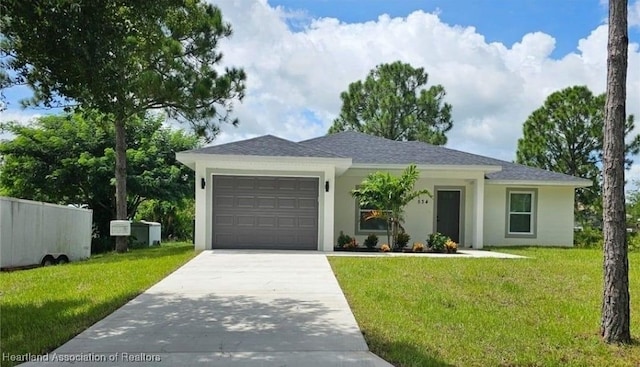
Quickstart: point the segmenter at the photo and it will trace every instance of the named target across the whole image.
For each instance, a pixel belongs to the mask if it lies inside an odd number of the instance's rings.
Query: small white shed
[[[161,223],[155,222],[145,221],[144,220],[137,222],[131,222],[131,236],[134,237],[134,242],[138,243],[144,246],[149,246],[160,245],[161,241]]]

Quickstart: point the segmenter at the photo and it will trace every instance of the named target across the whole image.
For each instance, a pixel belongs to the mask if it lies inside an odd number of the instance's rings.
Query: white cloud
[[[449,135],[449,147],[508,160],[514,160],[517,140],[522,135],[522,124],[530,113],[541,105],[549,93],[573,85],[588,85],[595,94],[605,92],[607,25],[599,26],[577,44],[577,51],[556,60],[550,57],[555,45],[554,36],[539,32],[527,34],[511,47],[498,43],[489,43],[472,27],[451,26],[442,22],[437,15],[417,11],[404,18],[393,18],[383,14],[375,21],[345,24],[334,18],[311,19],[307,27],[296,33],[285,25],[289,15],[281,8],[272,8],[264,0],[244,1],[224,0],[216,2],[221,8],[225,17],[234,26],[234,36],[224,43],[225,63],[245,68],[248,75],[248,87],[246,99],[236,110],[241,123],[238,128],[225,127],[217,142],[226,142],[262,134],[273,134],[296,140],[323,134],[340,111],[339,95],[351,82],[364,78],[369,70],[381,63],[401,60],[424,68],[430,74],[430,83],[443,84],[447,92],[447,101],[453,105],[454,126]],[[640,74],[640,54],[637,44],[630,46],[628,96],[628,112],[640,115]],[[306,117],[304,110],[313,111],[320,124]]]
[[[629,4],[628,9],[628,25],[631,27],[640,27],[640,0],[636,0],[636,2],[634,3]]]
[[[12,122],[16,122],[23,125],[29,124],[30,122],[39,117],[43,115],[34,111],[20,110],[6,110],[1,112],[0,113],[0,123]],[[3,132],[0,128],[0,140],[10,139],[12,135],[6,132]]]

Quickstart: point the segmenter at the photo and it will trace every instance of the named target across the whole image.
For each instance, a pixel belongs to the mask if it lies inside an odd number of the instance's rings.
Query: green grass
[[[397,366],[640,366],[640,253],[630,253],[631,330],[634,343],[630,346],[613,346],[602,343],[599,334],[599,325],[602,290],[602,254],[600,250],[527,248],[502,250],[506,252],[532,257],[528,259],[477,259],[409,257],[395,258],[330,257],[331,264],[359,324],[372,351]]]
[[[115,310],[175,270],[195,255],[193,245],[185,243],[175,243],[147,249],[133,250],[124,254],[111,253],[93,256],[88,260],[56,266],[11,272],[0,273],[0,342],[2,352],[15,355],[29,353],[37,355],[51,351]],[[0,360],[0,365],[9,367],[12,363]]]

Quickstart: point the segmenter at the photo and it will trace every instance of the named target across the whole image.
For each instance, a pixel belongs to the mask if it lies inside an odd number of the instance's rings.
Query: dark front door
[[[460,208],[461,192],[456,190],[438,190],[436,199],[437,203],[436,214],[436,231],[441,233],[451,238],[454,242],[459,243],[460,237]]]

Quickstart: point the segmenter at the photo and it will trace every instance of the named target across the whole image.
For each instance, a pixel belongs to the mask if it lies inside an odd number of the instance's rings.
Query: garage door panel
[[[221,208],[233,208],[234,206],[234,198],[233,196],[225,195],[220,195],[218,198],[218,207]]]
[[[277,227],[280,228],[295,228],[297,224],[297,221],[295,217],[286,217],[280,216],[282,217],[278,217],[277,221],[278,225]]]
[[[235,234],[227,233],[218,233],[214,235],[215,244],[216,243],[227,243],[233,241],[235,236],[233,235]]]
[[[294,198],[288,197],[279,197],[277,200],[277,205],[278,209],[296,209],[296,201],[298,201]]]
[[[237,217],[236,215],[236,222],[238,226],[245,226],[254,227],[255,225],[255,217],[253,216],[238,215]]]
[[[235,202],[235,207],[240,209],[247,208],[245,209],[254,208],[256,199],[252,196],[237,196]]]
[[[234,221],[234,215],[230,215],[218,214],[214,216],[214,223],[219,226],[232,226],[235,224]]]
[[[277,186],[279,190],[284,191],[295,191],[298,185],[297,184],[297,179],[293,178],[282,178],[278,180],[278,184]]]
[[[318,206],[318,202],[316,198],[311,199],[305,198],[301,198],[299,199],[298,200],[298,208],[303,209],[307,209],[316,210]]]
[[[213,193],[213,248],[264,249],[304,249],[313,250],[317,249],[318,235],[318,178],[277,177],[223,176],[214,176]]]
[[[257,217],[257,221],[256,225],[259,227],[263,227],[272,228],[276,226],[276,218],[274,217],[261,216]]]
[[[217,177],[215,181],[215,189],[220,191],[225,190],[233,190],[235,186],[235,181],[232,177],[224,176],[215,176]]]
[[[257,207],[261,209],[272,209],[276,208],[276,204],[277,200],[275,197],[258,197],[257,199],[257,203],[258,203]]]
[[[298,236],[292,236],[280,235],[278,238],[278,243],[282,244],[283,245],[287,245],[291,246],[295,245],[300,242],[299,241],[297,237]]]
[[[310,192],[316,194],[318,189],[317,185],[317,181],[300,181],[299,184],[299,190],[303,192]]]
[[[317,219],[314,217],[299,217],[297,218],[298,222],[298,226],[302,228],[316,228],[318,223],[317,224]]]
[[[253,177],[236,176],[234,188],[238,190],[254,190],[257,182],[255,178]]]
[[[276,191],[277,189],[277,182],[278,181],[273,178],[269,177],[259,177],[255,180],[257,180],[257,189],[259,190]]]
[[[307,244],[312,242],[316,242],[316,236],[308,235],[306,236],[299,236],[298,239],[298,243],[301,244]],[[316,249],[317,246],[314,245],[312,249]]]
[[[247,245],[251,244],[262,245],[266,245],[277,242],[277,237],[275,233],[264,233],[259,236],[256,236],[249,233],[239,233],[236,238],[238,244],[243,244]]]

